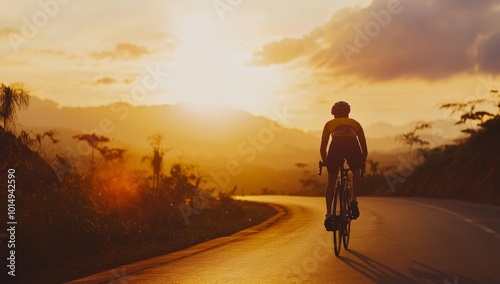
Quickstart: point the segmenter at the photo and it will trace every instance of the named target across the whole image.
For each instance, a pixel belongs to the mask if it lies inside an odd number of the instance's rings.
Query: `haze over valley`
[[[77,161],[84,166],[89,164],[91,150],[87,145],[72,138],[75,135],[82,133],[97,133],[111,138],[110,145],[127,149],[128,162],[146,170],[148,165],[140,162],[142,156],[146,155],[151,149],[147,138],[160,133],[164,138],[162,147],[166,150],[165,161],[166,165],[181,161],[199,165],[207,178],[220,180],[228,191],[236,185],[241,188],[243,193],[259,193],[264,188],[274,189],[281,188],[278,192],[295,192],[300,190],[298,179],[302,174],[303,169],[299,169],[295,164],[304,163],[308,165],[307,169],[312,172],[316,171],[321,130],[307,132],[291,127],[291,120],[299,119],[288,115],[286,108],[276,112],[275,120],[229,107],[206,106],[186,103],[174,105],[135,106],[125,103],[118,103],[96,107],[60,107],[54,102],[33,97],[29,108],[19,113],[19,129],[36,132],[56,129],[62,142],[54,145],[44,144],[44,148],[52,155],[57,154]],[[399,155],[407,151],[407,147],[395,141],[395,136],[413,128],[415,123],[397,126],[386,123],[374,123],[364,127],[370,153],[369,159],[377,161],[386,166],[397,163]],[[441,120],[434,123],[434,128],[423,135],[434,146],[450,143],[461,133],[452,120]],[[232,176],[228,182],[220,175],[233,160],[239,166],[237,175]],[[319,130],[326,121],[318,121]]]

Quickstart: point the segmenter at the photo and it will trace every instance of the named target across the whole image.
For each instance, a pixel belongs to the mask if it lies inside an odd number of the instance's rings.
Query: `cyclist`
[[[338,101],[332,107],[331,112],[334,118],[326,123],[323,130],[320,151],[322,161],[322,165],[326,166],[328,170],[328,181],[326,189],[326,205],[327,211],[324,225],[327,230],[331,232],[332,214],[332,206],[334,195],[334,190],[339,170],[345,158],[349,166],[353,175],[353,194],[351,204],[351,215],[354,220],[360,216],[356,195],[361,175],[361,168],[365,163],[367,156],[367,147],[364,132],[362,127],[356,120],[349,118],[350,108],[349,104],[343,101]],[[333,137],[327,154],[327,150],[326,152],[330,136]]]

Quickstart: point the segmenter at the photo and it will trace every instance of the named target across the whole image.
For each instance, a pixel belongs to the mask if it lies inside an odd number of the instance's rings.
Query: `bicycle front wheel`
[[[344,231],[342,223],[341,197],[340,187],[337,187],[335,191],[334,197],[333,208],[333,231],[334,249],[335,255],[338,257],[340,254],[343,236]]]

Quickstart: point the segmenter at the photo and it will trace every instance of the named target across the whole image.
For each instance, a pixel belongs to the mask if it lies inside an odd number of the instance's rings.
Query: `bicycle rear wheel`
[[[349,245],[350,236],[351,222],[350,210],[351,194],[349,188],[346,188],[346,190],[343,195],[344,195],[343,201],[344,212],[343,216],[345,227],[345,231],[343,235],[343,244],[345,249],[347,250]]]
[[[342,222],[341,197],[340,186],[339,188],[338,185],[335,191],[333,206],[333,229],[334,251],[337,258],[340,254],[341,246],[342,245],[343,233],[344,232]]]

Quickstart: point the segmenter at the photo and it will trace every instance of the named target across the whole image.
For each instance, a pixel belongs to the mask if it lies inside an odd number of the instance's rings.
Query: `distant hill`
[[[296,162],[309,164],[308,170],[315,173],[319,156],[320,132],[306,132],[285,126],[285,121],[274,121],[262,116],[256,116],[244,111],[225,107],[208,107],[183,104],[175,105],[135,106],[124,103],[119,103],[95,107],[62,107],[51,101],[32,97],[29,109],[19,112],[18,129],[31,130],[38,133],[50,129],[58,129],[61,142],[56,145],[45,144],[44,148],[59,153],[70,160],[79,159],[82,166],[90,157],[90,153],[84,143],[76,141],[71,137],[82,132],[96,132],[111,138],[110,146],[126,148],[128,159],[147,170],[147,165],[140,163],[141,157],[150,151],[148,136],[161,133],[164,137],[163,145],[170,150],[165,157],[166,171],[171,163],[181,161],[200,165],[208,179],[221,176],[227,170],[227,166],[235,161],[241,168],[242,172],[232,176],[225,187],[228,190],[236,184],[248,192],[256,192],[265,187],[281,192],[296,192],[302,188],[298,180],[303,172],[295,166]],[[376,124],[365,128],[371,157],[385,165],[397,161],[397,155],[407,150],[395,141],[393,136],[413,128],[412,123],[402,127],[385,124]],[[444,131],[437,131],[437,136],[431,132],[422,136],[440,144],[448,142]]]
[[[123,103],[97,107],[61,107],[49,100],[43,100],[33,97],[28,109],[19,113],[19,123],[26,127],[63,128],[86,132],[99,131],[121,143],[125,143],[129,146],[144,150],[148,149],[147,137],[156,133],[163,133],[166,145],[174,147],[182,147],[184,151],[192,154],[206,156],[225,154],[252,136],[260,135],[265,139],[266,130],[276,123],[265,117],[252,115],[247,112],[226,107],[207,107],[183,104],[179,105],[134,106]],[[413,127],[415,123],[399,126],[383,123],[376,123],[365,127],[365,132],[370,150],[381,152],[392,152],[402,146],[393,140],[395,136],[408,131]],[[283,150],[288,146],[301,149],[312,149],[317,151],[321,134],[320,131],[305,132],[285,127],[283,131],[273,133],[272,143],[268,143],[268,150]],[[439,145],[449,142],[460,135],[460,131],[451,120],[440,120],[433,123],[433,130],[427,132],[424,136]],[[282,127],[284,122],[277,121]]]
[[[406,177],[396,184],[394,194],[400,196],[414,196],[457,199],[470,201],[490,203],[500,205],[500,116],[485,123],[483,129],[462,144],[443,147],[430,152],[426,161]]]
[[[414,127],[416,123],[410,123],[398,126],[382,122],[364,127],[365,133],[369,147],[374,150],[380,152],[395,152],[399,153],[407,150],[400,143],[395,140],[395,137],[402,134],[411,131]],[[424,131],[420,134],[422,139],[429,142],[431,147],[436,147],[441,145],[450,144],[459,137],[464,137],[460,130],[460,127],[456,126],[454,120],[443,120],[432,121],[432,128]]]
[[[235,155],[239,146],[245,153],[246,147],[239,145],[246,142],[259,145],[264,143],[267,150],[286,151],[288,147],[303,149],[316,148],[318,143],[316,138],[299,130],[287,128],[264,117],[255,116],[243,111],[222,107],[208,109],[200,106],[182,105],[136,106],[120,103],[98,107],[75,108],[71,107],[59,107],[54,103],[33,98],[29,108],[19,113],[19,123],[27,127],[60,127],[85,132],[100,132],[104,135],[109,136],[134,148],[145,150],[149,148],[147,137],[158,133],[165,136],[164,144],[169,147],[177,147],[190,154],[203,156],[224,155]],[[256,137],[257,141],[252,143],[252,137]]]
[[[296,129],[286,128],[283,124],[264,117],[255,116],[243,111],[227,108],[207,108],[199,106],[187,105],[135,106],[122,103],[105,106],[84,108],[60,107],[54,103],[33,98],[29,108],[19,113],[19,129],[31,130],[38,132],[54,129],[58,129],[61,142],[56,145],[47,145],[46,149],[55,148],[63,156],[68,157],[75,162],[75,155],[83,161],[90,159],[89,153],[82,152],[78,142],[71,137],[80,132],[97,132],[111,138],[110,146],[127,148],[128,159],[139,164],[142,156],[151,151],[147,137],[158,133],[164,136],[163,146],[170,150],[165,156],[165,171],[168,171],[170,164],[181,161],[200,165],[208,180],[222,178],[228,166],[236,162],[241,170],[237,175],[231,175],[227,183],[223,181],[224,189],[228,191],[237,184],[245,193],[256,192],[266,187],[287,193],[299,190],[298,177],[300,173],[295,167],[295,163],[302,162],[316,164],[319,158],[318,143],[319,138]],[[281,170],[290,173],[289,177],[280,177]],[[147,164],[141,163],[143,169],[147,169]]]
[[[410,131],[414,127],[415,123],[411,123],[403,125],[393,125],[388,123],[382,122],[378,122],[365,127],[365,135],[373,139],[380,138],[388,137],[389,136],[393,137],[406,132]],[[439,136],[445,139],[453,139],[457,137],[462,135],[460,128],[455,125],[455,121],[451,119],[442,119],[440,120],[432,121],[432,130],[429,132]]]

